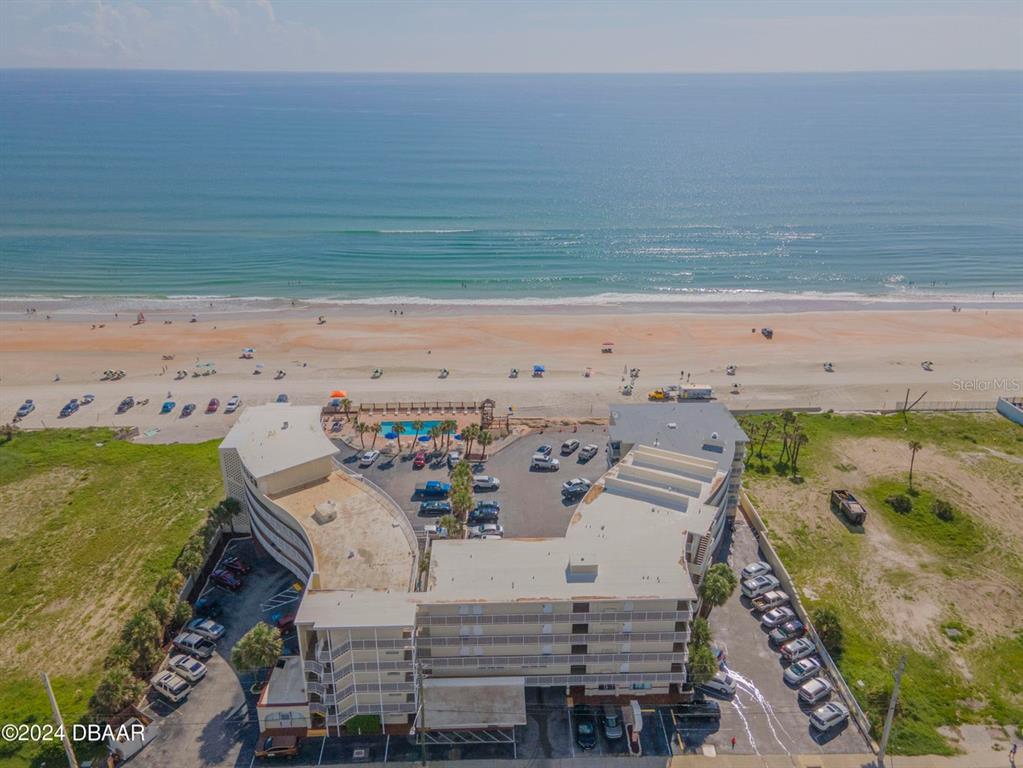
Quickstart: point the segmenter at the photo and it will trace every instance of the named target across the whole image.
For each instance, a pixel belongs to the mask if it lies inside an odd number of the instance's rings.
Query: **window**
[[[581,603],[573,603],[573,607],[572,609],[573,613],[588,613],[590,609],[590,606],[588,602],[583,602]]]
[[[458,607],[458,615],[468,615],[469,611],[469,606],[468,606],[463,605]]]
[[[541,628],[541,634],[553,634],[553,624],[543,624]]]
[[[553,645],[549,644],[542,645],[542,655],[553,655]]]
[[[619,671],[621,673],[628,673],[629,671],[629,663],[627,662],[625,663],[620,664]]]
[[[551,604],[544,604],[542,609],[544,614],[549,614],[553,612],[553,605]]]
[[[587,668],[585,664],[581,664],[577,665],[570,665],[570,674],[575,675],[585,675]]]
[[[483,605],[472,605],[472,614],[477,616],[483,614]]]
[[[632,633],[632,622],[628,621],[623,623],[622,628],[623,633]]]
[[[651,683],[633,683],[631,687],[634,690],[646,690],[651,688]]]
[[[629,653],[631,650],[631,642],[623,642],[621,646],[621,653]]]
[[[471,625],[460,625],[459,632],[460,636],[467,636],[472,634],[472,629]]]
[[[587,623],[576,623],[572,625],[571,633],[576,634],[584,634],[588,633],[589,628]]]
[[[609,691],[616,690],[617,685],[613,684],[604,683],[598,685],[598,690]]]
[[[634,605],[633,601],[625,601],[623,605],[623,611],[630,612],[634,610]]]
[[[585,654],[588,652],[588,648],[587,644],[573,644],[571,647],[571,654]]]

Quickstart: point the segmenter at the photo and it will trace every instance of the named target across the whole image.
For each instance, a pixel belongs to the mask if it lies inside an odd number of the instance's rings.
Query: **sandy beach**
[[[359,311],[300,308],[269,313],[203,316],[191,324],[186,316],[149,316],[146,323],[134,326],[135,314],[47,319],[39,313],[0,320],[0,406],[7,421],[26,397],[38,406],[22,426],[135,425],[158,441],[191,441],[223,436],[234,416],[203,414],[208,399],[238,395],[247,403],[265,403],[285,392],[293,403],[323,403],[332,389],[345,389],[354,403],[390,400],[496,400],[498,414],[578,418],[605,418],[609,403],[644,400],[648,389],[679,383],[681,371],[691,383],[714,386],[714,395],[734,409],[815,406],[848,410],[893,407],[907,395],[927,401],[994,401],[997,396],[1023,394],[1023,308],[921,309],[712,314],[672,311],[625,312],[613,307],[564,312],[555,308],[507,313],[498,308],[409,308],[400,316],[383,307],[362,307]],[[57,417],[63,403],[86,393],[96,394],[96,401],[65,420]],[[217,375],[174,381],[175,372],[213,362]],[[642,371],[631,399],[621,395],[622,378],[630,367]],[[117,417],[116,404],[128,394],[151,402]],[[168,392],[178,405],[170,416],[157,413]],[[124,369],[122,381],[99,381],[105,369]],[[189,418],[179,417],[183,405],[195,402],[198,411]],[[536,363],[547,368],[542,379],[530,375]],[[244,347],[256,348],[254,359],[240,359]],[[600,352],[604,341],[614,341],[613,354]],[[772,341],[752,329],[773,328]],[[920,367],[923,360],[934,361],[932,372]],[[738,366],[735,377],[725,374],[729,364]],[[370,379],[377,366],[385,372],[380,379]],[[272,379],[277,369],[287,372],[283,380]],[[826,360],[834,364],[833,374],[823,370]],[[520,369],[519,378],[509,378],[510,368]]]

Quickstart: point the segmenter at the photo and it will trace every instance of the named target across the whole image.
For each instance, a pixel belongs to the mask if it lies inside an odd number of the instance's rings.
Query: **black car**
[[[775,645],[781,645],[789,641],[802,636],[805,632],[805,626],[798,620],[791,620],[771,631],[769,635],[770,641]]]
[[[423,501],[419,507],[419,514],[425,516],[442,516],[451,513],[452,509],[450,502],[438,500]]]
[[[693,702],[678,704],[674,708],[675,715],[680,719],[686,721],[698,721],[719,720],[721,715],[720,706],[717,701],[708,699],[699,698],[692,701]]]
[[[481,513],[490,513],[499,514],[501,507],[500,503],[496,501],[478,501],[475,506],[475,510]]]
[[[575,723],[576,742],[582,750],[587,750],[595,748],[597,743],[597,723],[596,718],[592,710],[587,705],[577,705],[573,711],[573,716]]]
[[[469,512],[467,520],[467,524],[474,525],[493,523],[498,523],[499,519],[499,513],[497,509],[490,507],[481,508],[477,507]]]

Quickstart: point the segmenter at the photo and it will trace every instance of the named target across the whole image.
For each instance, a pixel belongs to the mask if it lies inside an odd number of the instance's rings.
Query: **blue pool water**
[[[154,297],[206,307],[208,298],[237,297],[257,303],[284,298],[387,303],[627,300],[691,300],[693,296],[814,293],[886,296],[1023,292],[1023,72],[893,73],[774,75],[677,75],[479,76],[0,70],[0,296],[53,296],[79,302],[114,296]]]
[[[405,430],[402,437],[410,436],[414,436],[416,431],[412,421],[404,421],[398,422],[389,421],[381,423],[382,429],[382,435],[392,431],[393,424],[400,423],[404,426]],[[423,421],[423,427],[419,435],[425,435],[435,426],[441,424],[441,420],[432,420],[428,421]]]

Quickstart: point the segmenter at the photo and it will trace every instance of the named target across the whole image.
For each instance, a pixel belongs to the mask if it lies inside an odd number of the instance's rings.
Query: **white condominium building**
[[[694,584],[705,568],[736,497],[745,437],[726,409],[688,410],[714,404],[653,404],[657,416],[636,412],[653,432],[648,439],[625,427],[634,416],[618,405],[612,415],[609,455],[617,461],[578,504],[563,537],[432,541],[426,577],[416,580],[418,553],[407,519],[391,500],[362,481],[333,468],[333,446],[320,430],[318,409],[275,406],[248,409],[220,447],[226,486],[252,516],[253,533],[266,550],[307,584],[297,616],[300,656],[277,665],[257,707],[262,729],[287,728],[334,733],[356,714],[379,715],[384,724],[425,724],[429,730],[524,725],[526,687],[557,687],[577,695],[673,695],[685,684],[689,627],[699,602]],[[683,432],[687,417],[704,434],[691,438],[682,453],[658,431]],[[272,459],[278,444],[288,455]]]

